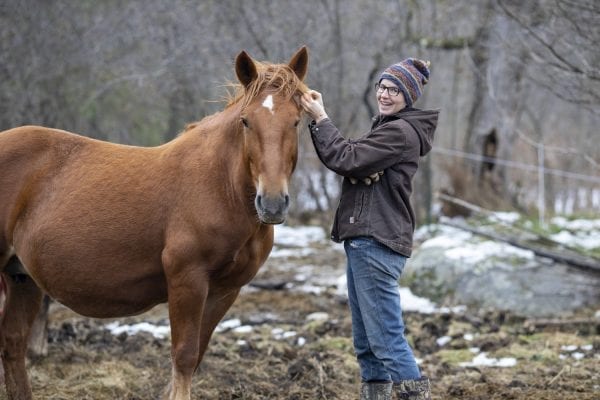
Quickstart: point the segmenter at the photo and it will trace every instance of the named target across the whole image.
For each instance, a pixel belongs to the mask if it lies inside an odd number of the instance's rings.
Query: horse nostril
[[[287,194],[284,195],[284,200],[285,208],[288,208],[289,207],[290,199],[289,195]]]

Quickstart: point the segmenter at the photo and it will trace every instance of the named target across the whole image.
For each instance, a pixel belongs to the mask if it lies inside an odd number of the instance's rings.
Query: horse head
[[[288,64],[265,64],[254,61],[244,50],[236,57],[235,68],[237,76],[244,89],[239,123],[243,131],[246,157],[252,179],[256,189],[254,204],[260,221],[267,224],[278,224],[284,222],[289,206],[288,184],[297,161],[298,151],[298,127],[302,112],[297,95],[307,90],[303,82],[308,66],[308,52],[306,47],[302,47],[293,56]]]

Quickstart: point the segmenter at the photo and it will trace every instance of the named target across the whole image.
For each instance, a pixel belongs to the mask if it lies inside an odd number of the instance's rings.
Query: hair
[[[262,92],[266,88],[274,89],[274,93],[283,94],[288,100],[299,92],[304,93],[308,91],[308,86],[302,81],[298,77],[294,71],[286,64],[273,64],[258,62],[255,61],[258,76],[246,87],[238,83],[231,83],[227,85],[228,91],[226,98],[227,107],[242,101],[241,107],[243,109]]]
[[[226,94],[221,101],[225,103],[227,108],[242,101],[241,107],[243,109],[262,92],[263,89],[268,88],[274,89],[274,93],[283,93],[287,99],[292,98],[295,94],[308,92],[309,89],[307,85],[299,79],[295,72],[286,64],[272,64],[259,62],[255,61],[258,76],[248,87],[244,87],[241,83],[231,82],[225,83]],[[195,128],[199,125],[200,121],[196,121],[187,124],[181,133],[189,131]],[[206,118],[213,118],[215,114]],[[219,100],[214,101],[219,103]]]

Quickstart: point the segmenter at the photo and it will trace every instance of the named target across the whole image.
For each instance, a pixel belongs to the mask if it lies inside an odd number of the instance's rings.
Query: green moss
[[[535,344],[533,345],[529,344],[523,345],[514,342],[509,348],[504,348],[490,355],[492,357],[502,358],[503,357],[513,357],[519,360],[525,360],[539,362],[543,364],[552,365],[559,361],[558,354],[553,350],[547,347],[541,348]]]
[[[463,336],[464,334],[471,333],[473,330],[473,326],[469,323],[453,320],[448,328],[447,336],[456,337]]]
[[[450,364],[458,364],[464,362],[470,362],[474,358],[475,354],[468,349],[464,349],[452,350],[449,349],[445,350],[440,350],[437,354],[443,362],[446,362]]]
[[[316,348],[314,349],[319,351],[334,350],[340,350],[346,353],[354,355],[353,345],[351,339],[346,337],[339,337],[325,337],[311,345]]]
[[[536,334],[526,335],[519,335],[518,338],[521,343],[527,344],[542,343],[546,341],[547,341],[547,334],[537,333]]]
[[[447,286],[445,282],[440,282],[437,275],[433,269],[423,269],[416,272],[403,274],[400,279],[400,286],[410,288],[412,292],[416,295],[428,298],[434,302],[441,302],[446,298],[453,295],[453,291]],[[424,285],[420,282],[427,282]]]

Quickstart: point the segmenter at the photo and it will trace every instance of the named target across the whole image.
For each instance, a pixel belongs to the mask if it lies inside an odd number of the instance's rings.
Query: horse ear
[[[235,65],[235,70],[239,81],[246,87],[254,80],[256,79],[258,75],[255,63],[249,55],[245,51],[241,51],[236,58]]]
[[[298,50],[292,57],[288,64],[290,68],[294,71],[300,80],[303,81],[307,73],[308,67],[308,50],[307,46],[304,46]]]

